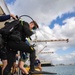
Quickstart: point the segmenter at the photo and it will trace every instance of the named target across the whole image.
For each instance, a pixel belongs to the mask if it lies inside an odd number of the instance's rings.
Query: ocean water
[[[75,66],[55,66],[49,67],[51,66],[47,67],[43,67],[43,71],[51,72],[56,73],[58,74],[43,74],[46,75],[75,75]]]

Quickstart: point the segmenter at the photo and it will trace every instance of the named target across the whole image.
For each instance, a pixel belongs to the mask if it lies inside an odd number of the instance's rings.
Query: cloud
[[[40,57],[41,58],[47,61],[47,60],[51,61],[52,60],[54,64],[59,63],[63,63],[67,64],[66,59],[68,61],[68,65],[70,63],[74,63],[75,61],[75,57],[74,59],[75,53],[75,51],[71,53],[66,55],[66,53],[64,56],[56,54],[56,51],[58,51],[58,49],[61,49],[65,51],[65,50],[69,51],[67,50],[71,47],[75,47],[75,41],[74,43],[75,37],[75,32],[74,34],[75,28],[75,17],[71,17],[73,18],[69,18],[65,20],[64,19],[65,24],[61,26],[59,24],[55,24],[55,27],[52,29],[51,29],[47,26],[43,26],[41,27],[40,25],[40,31],[36,31],[38,32],[36,34],[38,39],[43,40],[44,38],[44,40],[59,39],[67,39],[68,37],[69,41],[68,43],[66,42],[51,42],[45,43],[47,42],[43,43],[38,44],[40,43],[37,44],[42,46],[40,47],[43,48],[44,46],[48,46],[43,50],[43,52],[48,51],[46,52],[50,51],[49,52],[53,51],[55,53],[53,54],[45,54],[39,55]],[[38,48],[39,49],[40,49],[39,45]],[[48,57],[50,58],[47,58]]]
[[[22,15],[25,14],[29,15],[35,20],[36,20],[40,27],[41,28],[36,31],[37,39],[44,40],[59,39],[67,39],[68,37],[69,41],[68,43],[64,42],[51,42],[45,43],[47,42],[38,44],[37,42],[39,51],[45,46],[48,45],[46,46],[48,47],[43,50],[44,52],[47,48],[49,52],[50,51],[54,51],[54,54],[46,55],[48,54],[42,55],[39,54],[39,56],[40,58],[50,60],[50,59],[54,62],[56,63],[63,62],[64,64],[64,61],[68,60],[69,62],[74,59],[75,61],[75,58],[73,57],[75,54],[75,52],[72,53],[67,55],[63,56],[56,54],[56,51],[60,48],[64,50],[69,49],[69,47],[74,47],[75,45],[75,41],[74,43],[75,37],[75,17],[71,17],[64,20],[63,21],[64,25],[60,26],[59,24],[55,24],[53,29],[50,29],[49,26],[51,22],[59,16],[60,17],[62,17],[64,13],[73,12],[75,11],[75,0],[61,0],[63,1],[59,0],[16,0],[14,3],[8,4],[8,6],[12,14],[13,13],[18,15]],[[34,34],[32,39],[35,39],[35,35]],[[47,58],[48,56],[49,58]],[[73,62],[75,62],[74,60]]]
[[[14,11],[14,13],[19,15],[26,14],[30,15],[32,17],[39,23],[45,23],[43,24],[47,25],[54,19],[59,15],[61,17],[63,16],[61,14],[72,11],[74,11],[75,3],[75,1],[73,0],[65,0],[67,1],[63,0],[64,1],[56,0],[51,0],[53,1],[49,0],[43,0],[45,1],[41,0],[42,1],[38,0],[39,1],[35,0],[37,1],[33,0],[29,0],[31,1],[25,0],[16,0],[13,5],[13,2],[10,6],[8,3],[8,6],[11,12],[13,13]],[[64,7],[63,5],[64,3]]]

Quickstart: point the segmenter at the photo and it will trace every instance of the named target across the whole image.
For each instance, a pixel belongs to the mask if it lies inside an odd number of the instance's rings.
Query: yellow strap
[[[23,26],[23,22],[24,21],[20,20],[21,22],[22,27]]]
[[[29,43],[31,41],[29,37],[27,39]]]
[[[33,49],[35,48],[31,47],[32,50],[35,50]]]

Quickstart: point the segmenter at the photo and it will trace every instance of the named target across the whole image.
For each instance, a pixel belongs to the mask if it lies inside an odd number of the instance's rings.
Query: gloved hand
[[[35,47],[37,45],[34,44],[32,45],[31,46],[31,47]]]

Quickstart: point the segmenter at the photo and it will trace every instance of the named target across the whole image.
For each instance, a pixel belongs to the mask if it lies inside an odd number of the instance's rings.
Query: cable
[[[26,16],[24,17],[28,17],[33,21],[34,21],[33,18],[28,15],[21,15],[21,16],[17,18],[21,19],[21,17]]]

